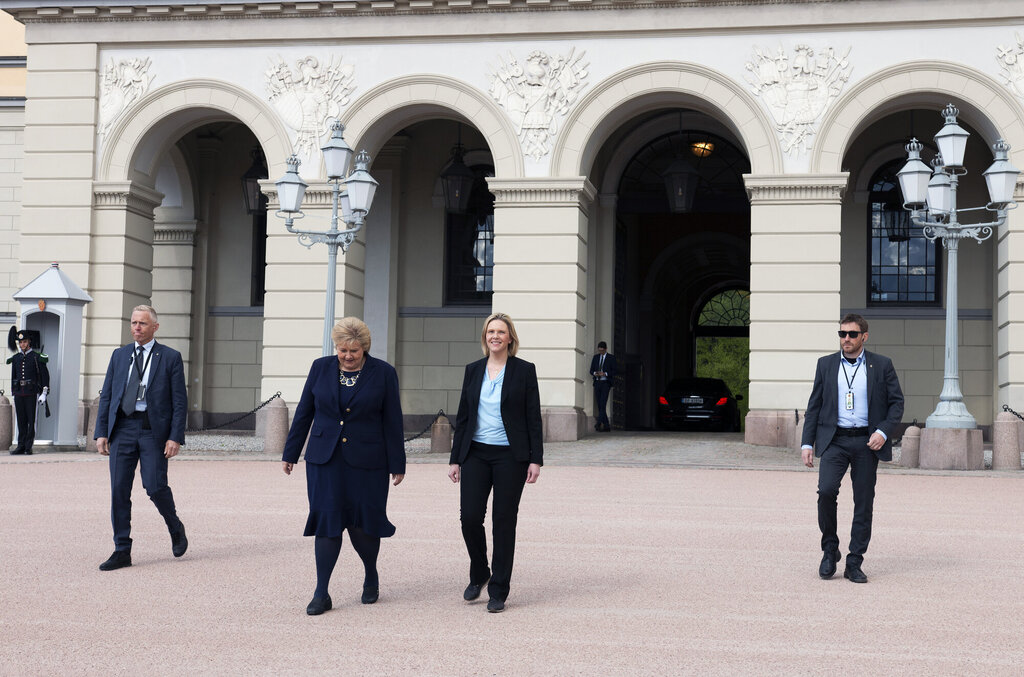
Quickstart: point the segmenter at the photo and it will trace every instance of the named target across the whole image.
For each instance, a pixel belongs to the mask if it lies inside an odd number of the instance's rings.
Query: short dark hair
[[[604,341],[600,341],[597,345],[598,348],[602,348],[607,349],[607,343]]]
[[[869,328],[868,323],[861,315],[853,313],[846,313],[840,321],[840,325],[852,323],[857,324],[861,332],[867,333]]]

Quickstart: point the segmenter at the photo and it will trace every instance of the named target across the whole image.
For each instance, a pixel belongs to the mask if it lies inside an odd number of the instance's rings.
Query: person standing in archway
[[[610,432],[610,425],[606,410],[608,398],[616,371],[616,363],[614,355],[607,352],[607,343],[602,341],[598,343],[597,352],[593,357],[590,367],[590,372],[593,378],[593,383],[595,399],[595,430],[599,432]]]

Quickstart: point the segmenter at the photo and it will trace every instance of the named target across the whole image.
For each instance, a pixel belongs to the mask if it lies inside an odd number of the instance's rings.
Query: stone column
[[[1018,210],[1010,210],[1008,214],[1006,223],[997,230],[997,274],[996,278],[997,300],[995,311],[996,345],[996,411],[1000,411],[1004,404],[1017,411],[1024,412],[1024,286],[1021,282],[1024,277],[1024,219]],[[1024,202],[1024,179],[1017,183],[1014,194],[1015,201]],[[1020,156],[1022,149],[1018,149],[1013,160],[1018,165],[1024,160]]]
[[[492,305],[494,312],[506,312],[514,319],[522,345],[520,356],[536,364],[545,424],[545,439],[553,441],[579,439],[586,421],[584,413],[586,364],[590,348],[586,344],[588,214],[596,192],[585,176],[568,178],[488,179],[489,188],[495,196],[494,291]]]
[[[746,419],[745,442],[779,447],[791,445],[795,416],[802,420],[813,380],[816,360],[822,355],[839,349],[835,332],[840,315],[841,205],[849,174],[829,175],[746,175],[744,179],[751,204],[750,337],[750,411]]]
[[[130,340],[128,319],[134,306],[151,303],[153,290],[153,270],[154,210],[162,202],[163,194],[132,182],[94,182],[93,232],[90,245],[92,252],[92,271],[89,281],[89,291],[94,301],[89,307],[90,320],[86,340],[86,358],[83,370],[86,397],[94,396],[101,387],[112,350]]]
[[[25,122],[19,242],[14,254],[18,260],[17,278],[12,285],[15,290],[26,284],[53,261],[59,261],[63,271],[83,284],[95,300],[86,310],[88,318],[116,315],[119,323],[123,318],[118,301],[108,293],[95,294],[96,280],[108,290],[109,270],[90,262],[110,259],[95,248],[99,242],[93,239],[93,189],[98,101],[98,51],[96,43],[59,44],[29,44],[26,87],[27,98]],[[109,347],[122,336],[126,328],[101,320],[98,326],[87,320],[84,328],[83,397],[88,400],[99,390],[110,354]]]

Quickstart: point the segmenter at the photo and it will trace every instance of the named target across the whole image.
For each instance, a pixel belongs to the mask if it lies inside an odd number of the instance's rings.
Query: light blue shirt
[[[508,446],[509,444],[502,420],[500,408],[501,394],[505,372],[504,366],[494,380],[490,380],[488,372],[485,365],[480,394],[477,415],[477,428],[472,439],[478,443],[501,446]]]
[[[143,350],[139,367],[145,366],[141,379],[141,386],[148,386],[149,368],[151,360],[150,356],[155,344],[155,339],[151,339],[148,343],[142,345]],[[130,381],[132,370],[136,368],[134,363],[135,353],[140,345],[133,342],[133,353],[132,362],[129,367],[129,374],[126,383]],[[147,405],[145,399],[136,401],[135,411],[146,411]]]
[[[868,421],[867,368],[865,364],[865,352],[862,350],[855,363],[851,365],[841,353],[840,358],[840,367],[837,380],[839,398],[838,405],[838,426],[843,428],[854,427],[867,427]],[[846,409],[846,393],[852,389],[854,397],[854,406],[853,410]],[[874,432],[881,434],[883,438],[887,439],[886,434],[877,428]],[[851,385],[847,383],[848,377]]]

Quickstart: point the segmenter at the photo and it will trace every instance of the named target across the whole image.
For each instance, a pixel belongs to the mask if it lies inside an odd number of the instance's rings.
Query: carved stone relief
[[[531,51],[522,65],[511,52],[506,62],[499,55],[499,63],[490,75],[491,84],[489,93],[505,110],[514,123],[525,155],[538,161],[551,151],[551,141],[558,131],[556,116],[564,116],[586,85],[588,63],[581,63],[586,52],[575,53],[574,47],[565,56],[551,56],[542,51]]]
[[[148,73],[152,62],[147,58],[122,59],[116,62],[111,58],[103,72],[101,82],[100,111],[100,135],[104,137],[121,114],[145,95],[155,75]]]
[[[997,56],[1001,69],[1001,75],[1006,85],[1017,97],[1024,99],[1024,37],[1015,32],[1016,44],[1006,47],[1000,45],[996,47]]]
[[[755,94],[760,97],[773,116],[784,153],[801,154],[808,150],[817,124],[830,104],[838,97],[850,76],[853,66],[848,62],[849,48],[839,56],[832,46],[816,52],[808,45],[798,45],[791,56],[780,46],[774,54],[766,49],[754,47],[754,58],[746,63],[746,78]]]
[[[354,89],[353,79],[354,67],[349,64],[341,64],[340,58],[323,64],[314,56],[307,56],[296,61],[297,72],[293,73],[291,68],[279,59],[265,73],[270,102],[275,106],[283,122],[296,132],[296,152],[310,159],[319,146],[320,138],[329,131],[331,121],[340,117],[342,108],[350,102],[349,95]]]

